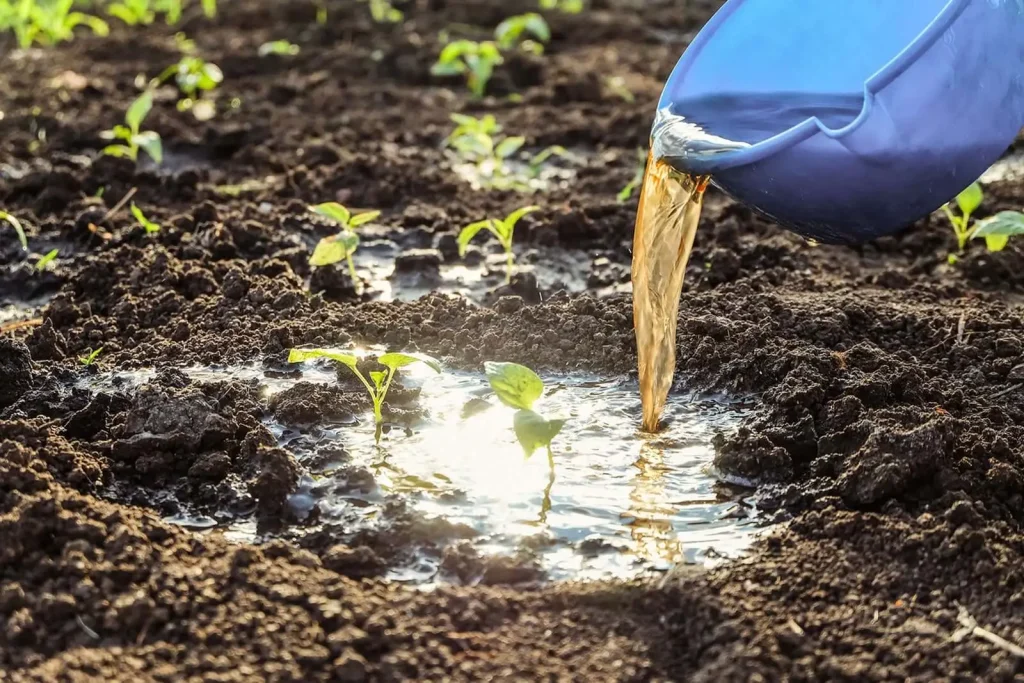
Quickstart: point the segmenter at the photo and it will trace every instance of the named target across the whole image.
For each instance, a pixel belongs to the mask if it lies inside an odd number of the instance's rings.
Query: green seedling
[[[534,12],[530,12],[505,19],[495,28],[495,38],[499,48],[505,50],[515,47],[517,43],[526,51],[539,55],[545,50],[543,44],[550,41],[551,35],[550,28],[542,16]],[[536,40],[530,39],[523,36],[533,36]]]
[[[635,102],[635,96],[626,85],[625,80],[620,76],[610,76],[605,79],[605,84],[607,91],[623,100],[624,102],[631,103]]]
[[[526,140],[521,136],[498,136],[502,129],[492,114],[487,114],[480,118],[452,113],[451,118],[457,125],[445,141],[445,145],[453,149],[462,160],[475,166],[474,177],[484,186],[490,188],[528,192],[532,189],[528,181],[539,176],[543,164],[553,155],[564,155],[566,150],[559,146],[549,147],[531,158],[525,170],[517,172],[509,163],[512,157],[520,152]]]
[[[106,8],[109,14],[132,26],[139,24],[149,25],[155,20],[156,12],[150,0],[123,0],[111,4]],[[174,3],[178,7],[173,22],[170,13],[167,19],[168,23],[173,23],[180,15],[180,2]]]
[[[282,39],[264,43],[258,48],[258,56],[263,57],[272,55],[283,56],[292,56],[296,55],[301,51],[299,46],[286,40]]]
[[[162,150],[161,137],[154,131],[140,131],[141,124],[152,109],[153,99],[152,90],[147,90],[134,101],[127,111],[125,117],[126,126],[118,125],[112,129],[101,134],[103,138],[121,140],[125,144],[115,144],[107,146],[102,150],[103,154],[118,157],[126,157],[137,162],[139,149],[145,151],[157,165],[162,162]]]
[[[382,407],[395,374],[401,368],[417,362],[423,363],[436,372],[441,373],[440,363],[432,357],[420,354],[394,353],[386,353],[377,358],[377,362],[385,367],[387,371],[370,371],[368,380],[357,367],[359,359],[354,355],[330,349],[290,349],[288,363],[297,363],[322,358],[333,360],[347,366],[365,387],[373,403],[375,426],[375,441],[379,444],[383,424]]]
[[[130,211],[140,226],[143,227],[147,234],[154,234],[160,231],[162,226],[149,220],[137,206],[133,201],[130,206]]]
[[[79,361],[82,365],[87,367],[93,365],[103,350],[103,346],[93,350],[91,350],[85,355],[79,357]]]
[[[551,10],[556,9],[564,13],[573,14],[577,14],[582,12],[584,8],[584,4],[583,0],[540,0],[540,9]]]
[[[437,61],[431,68],[431,73],[436,76],[446,76],[463,75],[474,98],[482,98],[496,66],[504,61],[497,44],[492,41],[477,42],[465,39],[449,42],[442,50]]]
[[[544,383],[537,374],[523,365],[488,361],[484,364],[487,378],[492,388],[501,402],[516,410],[513,422],[513,429],[527,459],[539,448],[546,448],[552,477],[554,472],[554,460],[551,443],[565,425],[566,419],[547,419],[533,409],[536,402],[544,393]]]
[[[170,65],[155,81],[161,84],[173,78],[183,97],[177,103],[177,107],[180,112],[192,111],[197,120],[203,121],[211,119],[216,113],[216,107],[214,102],[203,97],[204,94],[217,88],[223,80],[223,73],[217,65],[206,61],[198,55],[194,41],[180,33],[174,36],[183,55],[177,63]]]
[[[18,219],[13,215],[5,211],[0,210],[0,221],[4,221],[11,225],[16,234],[23,251],[28,250],[28,243],[25,231],[19,219]]]
[[[551,157],[556,156],[563,157],[567,155],[567,150],[563,147],[559,145],[554,145],[548,147],[531,157],[528,162],[529,174],[531,178],[535,178],[539,177],[544,165]]]
[[[359,238],[354,228],[374,220],[380,216],[381,211],[370,211],[353,215],[349,209],[336,202],[329,202],[310,207],[311,211],[332,220],[340,225],[342,229],[337,235],[321,239],[315,248],[309,262],[311,266],[318,267],[327,266],[346,259],[351,278],[354,284],[359,282],[352,257],[359,245]]]
[[[378,23],[397,23],[402,21],[404,17],[403,13],[399,10],[395,8],[389,0],[369,0],[369,7],[373,20]]]
[[[637,153],[637,165],[633,177],[627,185],[623,187],[617,195],[617,199],[619,203],[624,203],[629,200],[641,184],[642,184],[647,162],[647,154],[642,148],[638,148]]]
[[[514,265],[513,240],[515,226],[522,217],[529,213],[539,210],[539,206],[529,206],[515,210],[504,219],[487,219],[470,224],[462,229],[457,239],[460,256],[464,256],[469,243],[481,230],[488,230],[497,238],[505,252],[506,258],[506,283],[511,282],[511,276]]]
[[[35,43],[46,47],[73,40],[75,28],[85,26],[101,37],[109,33],[109,25],[100,18],[78,11],[71,11],[76,0],[54,0],[44,3],[37,0],[0,0],[0,33],[12,30],[20,48],[27,49]]]
[[[55,261],[59,253],[59,249],[53,249],[39,259],[35,265],[36,271],[40,273],[45,272],[49,265]]]
[[[1024,233],[1024,214],[1014,211],[1004,211],[970,225],[970,220],[973,213],[984,201],[984,193],[979,183],[974,183],[956,197],[954,201],[942,207],[951,223],[958,243],[958,253],[962,254],[969,239],[985,238],[987,249],[992,252],[1000,251],[1005,248],[1010,237]],[[951,264],[956,263],[958,259],[957,254],[950,254],[948,259]],[[953,203],[959,211],[959,216],[954,210]]]

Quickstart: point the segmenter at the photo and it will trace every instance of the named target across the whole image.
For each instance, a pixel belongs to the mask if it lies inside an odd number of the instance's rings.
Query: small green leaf
[[[377,219],[381,215],[381,211],[370,211],[352,216],[350,220],[349,227],[354,228]]]
[[[439,361],[425,354],[411,353],[391,352],[382,355],[377,359],[378,363],[395,370],[413,363],[419,362],[423,363],[436,372],[441,373],[441,366]]]
[[[991,252],[997,252],[1003,250],[1007,245],[1010,237],[1003,235],[990,235],[985,237],[987,250]]]
[[[438,63],[449,63],[454,61],[466,53],[471,53],[475,52],[477,48],[477,44],[472,41],[466,40],[457,40],[446,45],[442,50],[438,58]]]
[[[336,202],[320,203],[310,208],[312,211],[320,215],[331,219],[345,227],[349,227],[349,222],[351,218],[351,213],[346,207]]]
[[[525,138],[521,136],[511,136],[503,139],[496,147],[494,152],[497,157],[504,159],[509,157],[520,149],[525,142]]]
[[[982,204],[984,197],[981,186],[977,182],[973,183],[956,197],[956,201],[961,211],[966,217],[972,213]]]
[[[288,363],[299,363],[322,358],[326,358],[343,364],[351,368],[355,369],[358,363],[358,358],[354,355],[342,352],[337,350],[324,348],[308,349],[296,349],[294,348],[289,351]]]
[[[152,109],[153,103],[151,91],[147,90],[131,104],[125,116],[125,121],[133,131],[137,131],[146,117]]]
[[[525,29],[542,42],[548,42],[551,37],[550,29],[546,21],[541,15],[532,12],[525,15]]]
[[[147,153],[153,160],[158,165],[162,163],[163,156],[161,139],[159,135],[152,131],[147,131],[139,134],[134,138],[135,143]]]
[[[387,377],[387,373],[382,371],[372,371],[368,374],[370,374],[371,379],[378,391],[382,388],[384,381]]]
[[[431,67],[431,74],[435,76],[451,76],[464,74],[467,69],[466,65],[462,61],[442,62],[439,61]]]
[[[131,149],[122,145],[109,145],[101,150],[102,155],[117,157],[131,157]]]
[[[87,366],[92,365],[103,350],[103,346],[93,350],[86,355],[79,357],[79,360],[82,365]]]
[[[460,258],[464,256],[469,243],[481,230],[485,229],[494,230],[491,219],[487,219],[470,224],[463,228],[458,235],[457,240]]]
[[[1001,211],[993,216],[979,221],[975,224],[975,228],[972,234],[973,238],[996,236],[1007,237],[1024,234],[1024,213],[1016,211]]]
[[[514,417],[513,427],[517,438],[524,451],[524,455],[528,458],[539,448],[549,446],[551,442],[560,432],[566,421],[562,419],[556,419],[548,420],[532,410],[518,410]]]
[[[265,57],[270,55],[289,56],[297,55],[300,51],[300,46],[283,39],[263,43],[258,49],[258,56]]]
[[[333,236],[321,239],[315,248],[309,262],[310,266],[319,267],[327,266],[339,262],[355,252],[359,244],[359,238],[357,234],[346,231]]]
[[[501,401],[511,407],[530,411],[535,401],[543,394],[544,388],[543,382],[537,374],[525,366],[513,363],[494,362],[488,361],[485,365],[485,372],[491,386]]]
[[[130,211],[137,221],[145,230],[147,234],[152,234],[160,231],[161,226],[147,219],[143,213],[133,201],[130,205]]]
[[[59,253],[59,249],[53,249],[40,258],[36,263],[35,267],[37,272],[41,272],[45,271],[49,264],[56,260]]]

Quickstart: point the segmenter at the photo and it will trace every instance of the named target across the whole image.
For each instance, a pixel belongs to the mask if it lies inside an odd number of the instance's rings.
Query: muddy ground
[[[654,583],[549,585],[523,565],[490,566],[452,551],[451,566],[488,584],[420,592],[375,579],[404,545],[425,541],[455,548],[461,532],[395,512],[394,534],[348,547],[322,536],[248,547],[160,522],[178,502],[256,510],[267,526],[289,527],[284,501],[299,468],[259,422],[269,412],[306,422],[336,421],[364,408],[351,386],[300,389],[270,405],[249,382],[193,382],[174,367],[251,361],[279,371],[291,345],[382,344],[436,354],[452,366],[477,369],[482,359],[515,360],[543,370],[585,369],[612,375],[635,371],[629,294],[596,295],[627,280],[635,201],[619,204],[614,194],[631,178],[661,84],[688,41],[719,3],[596,1],[583,16],[549,15],[554,35],[545,58],[517,56],[498,69],[490,99],[477,104],[429,77],[440,29],[455,23],[489,27],[533,2],[416,0],[402,26],[374,25],[363,2],[329,2],[329,22],[319,27],[309,1],[225,0],[217,22],[189,12],[181,25],[225,74],[218,118],[200,124],[162,100],[146,123],[165,140],[169,158],[160,170],[99,156],[100,132],[121,120],[139,73],[154,75],[177,57],[171,31],[160,25],[76,40],[55,50],[20,52],[0,37],[0,206],[27,222],[32,256],[22,254],[12,232],[0,227],[0,298],[33,307],[3,321],[0,349],[0,680],[696,680],[955,680],[1024,681],[1024,657],[960,629],[967,616],[1010,643],[1024,644],[1024,267],[1019,245],[993,255],[976,245],[951,267],[952,234],[942,219],[924,219],[903,234],[854,249],[811,245],[713,192],[708,199],[681,305],[678,366],[688,388],[756,394],[760,405],[738,430],[718,439],[716,464],[724,472],[756,480],[766,520],[787,523],[741,560],[710,571],[682,567]],[[542,206],[520,229],[523,251],[581,250],[588,292],[570,294],[519,277],[510,288],[482,292],[487,308],[437,294],[409,303],[363,302],[339,269],[308,278],[310,248],[331,229],[308,214],[307,203],[331,200],[384,211],[380,224],[414,276],[430,284],[462,224],[524,204],[511,192],[474,192],[454,176],[440,147],[451,111],[493,112],[508,131],[526,134],[531,149],[558,143],[581,153],[574,180],[532,199]],[[133,367],[163,370],[145,387],[84,391],[80,381],[99,371]],[[1021,205],[1024,183],[990,183],[981,215]],[[133,188],[133,200],[164,229],[147,236],[126,210],[110,211]],[[302,46],[296,57],[256,58],[258,45],[282,37]],[[393,422],[415,409],[415,398],[398,393],[388,410]],[[40,275],[32,264],[52,247],[61,249],[55,269]],[[636,99],[626,103],[601,78],[619,75]],[[77,358],[100,346],[99,364],[86,369]]]

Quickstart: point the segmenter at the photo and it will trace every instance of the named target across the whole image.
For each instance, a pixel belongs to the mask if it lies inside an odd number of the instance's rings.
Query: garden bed
[[[648,442],[625,426],[638,417],[628,263],[636,204],[615,197],[633,177],[663,79],[718,2],[599,2],[582,14],[547,13],[553,35],[543,57],[518,53],[498,68],[485,101],[472,101],[462,86],[430,76],[442,30],[456,24],[490,28],[534,2],[423,0],[407,3],[404,24],[375,24],[363,2],[329,2],[326,25],[308,1],[224,0],[216,21],[188,12],[180,26],[224,73],[215,119],[201,123],[160,96],[145,124],[165,141],[161,166],[101,156],[102,137],[137,96],[136,75],[155,76],[178,57],[172,31],[160,23],[25,52],[0,39],[0,208],[24,219],[31,253],[0,223],[0,581],[0,680],[174,680],[186,676],[234,680],[569,679],[594,680],[1024,680],[1024,658],[963,628],[968,616],[1011,643],[1024,644],[1024,313],[1024,269],[1019,245],[992,254],[975,244],[952,266],[953,233],[941,215],[921,220],[904,234],[852,249],[809,244],[710,190],[679,309],[678,381],[665,434]],[[511,433],[444,432],[474,399],[489,400],[481,365],[488,360],[525,363],[560,391],[575,424],[555,441],[557,480],[546,497],[543,467],[487,490],[476,462],[444,460],[436,440],[494,441],[495,471],[512,472]],[[444,146],[452,112],[493,115],[531,151],[558,144],[571,151],[543,192],[476,191],[456,172]],[[391,467],[375,462],[365,394],[323,364],[287,365],[287,349],[300,346],[419,351],[443,360],[444,380],[404,379],[386,409]],[[383,213],[365,232],[355,263],[367,286],[355,292],[342,264],[314,271],[307,262],[317,241],[335,231],[307,207],[328,200]],[[463,225],[538,205],[517,227],[517,273],[508,285],[498,242],[478,238],[463,258],[454,241]],[[692,493],[708,508],[705,523],[772,527],[744,553],[685,519]],[[1021,206],[1024,178],[1001,172],[990,177],[981,216]],[[630,500],[642,509],[608,527],[646,519],[636,538],[597,533],[600,516]],[[259,45],[281,38],[301,46],[297,55],[258,58]],[[149,235],[121,202],[127,194],[161,230]],[[693,490],[671,483],[694,460]],[[44,273],[33,264],[53,248],[60,254]],[[671,556],[665,547],[691,531],[693,541]],[[630,565],[644,547],[658,560]],[[586,491],[608,494],[588,509]],[[417,447],[431,468],[417,470]]]

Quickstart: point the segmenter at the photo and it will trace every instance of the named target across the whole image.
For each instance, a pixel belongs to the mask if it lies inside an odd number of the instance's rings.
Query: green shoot
[[[390,0],[369,0],[369,7],[373,20],[377,23],[397,23],[402,21],[404,16],[402,12],[392,6]]]
[[[633,177],[627,185],[623,187],[617,195],[617,199],[619,203],[624,203],[630,199],[643,181],[647,160],[647,154],[642,148],[638,148],[637,153],[637,165]]]
[[[292,56],[297,55],[300,51],[300,46],[283,39],[263,43],[258,50],[258,56],[263,57],[272,55],[283,56]]]
[[[556,9],[564,13],[573,14],[577,14],[582,12],[584,8],[584,4],[583,0],[540,0],[540,8],[547,10]]]
[[[567,150],[563,147],[559,145],[554,145],[548,147],[531,157],[528,163],[530,177],[535,178],[539,176],[545,163],[553,156],[558,156],[563,157],[567,155]]]
[[[161,230],[161,226],[147,219],[143,213],[133,201],[130,206],[131,213],[136,219],[139,225],[144,228],[145,232],[148,234],[155,234]]]
[[[125,116],[126,126],[118,125],[112,129],[101,134],[103,138],[121,140],[125,144],[115,144],[107,146],[102,150],[103,154],[118,157],[126,157],[137,162],[139,148],[144,151],[159,165],[162,160],[162,146],[160,136],[154,131],[140,131],[141,124],[152,109],[153,99],[151,90],[147,90],[131,104]]]
[[[315,248],[309,262],[311,266],[322,267],[346,260],[351,278],[354,284],[359,282],[352,257],[359,245],[359,238],[354,228],[374,220],[380,216],[381,211],[370,211],[354,215],[344,206],[335,202],[329,202],[310,207],[312,212],[330,219],[340,225],[342,230],[336,235],[321,239]]]
[[[504,61],[497,44],[492,41],[479,42],[463,39],[448,43],[442,50],[437,61],[431,68],[431,73],[436,76],[444,76],[463,75],[474,98],[478,99],[482,98],[496,66]]]
[[[100,347],[94,350],[90,350],[86,355],[79,357],[79,361],[82,365],[87,367],[93,365],[104,348]]]
[[[197,120],[203,121],[211,119],[216,113],[216,106],[211,100],[203,98],[203,94],[217,88],[223,80],[223,74],[220,68],[215,64],[207,62],[196,54],[195,42],[179,33],[174,37],[183,55],[178,62],[167,67],[155,81],[162,84],[172,78],[183,96],[176,105],[180,112],[192,111]]]
[[[0,33],[10,29],[14,34],[19,46],[23,49],[27,49],[35,43],[47,47],[72,40],[74,36],[74,30],[79,26],[85,26],[101,37],[109,33],[109,25],[100,18],[72,10],[75,0],[55,0],[45,3],[34,0],[0,0]]]
[[[377,358],[377,362],[388,369],[384,371],[371,371],[369,381],[358,368],[359,359],[354,355],[330,349],[290,349],[288,363],[298,363],[321,358],[333,360],[347,366],[365,387],[373,403],[375,426],[375,441],[379,444],[383,424],[382,407],[395,374],[401,368],[417,362],[423,363],[436,372],[441,373],[440,363],[435,359],[422,354],[386,353]]]
[[[460,257],[464,256],[469,243],[481,230],[488,230],[497,238],[505,252],[506,258],[506,283],[511,282],[511,276],[514,265],[513,240],[515,226],[522,217],[529,213],[539,210],[539,206],[528,206],[513,211],[504,219],[487,219],[473,223],[463,228],[457,238]]]
[[[325,0],[313,0],[316,10],[315,20],[318,25],[322,26],[326,25],[328,18],[328,9],[325,3]]]
[[[543,447],[547,450],[549,466],[553,477],[554,469],[554,459],[550,443],[560,432],[566,421],[562,419],[547,419],[532,409],[535,403],[544,393],[544,384],[538,375],[525,366],[513,363],[488,362],[484,363],[486,375],[491,386],[501,402],[516,410],[513,423],[514,431],[527,459],[539,448]]]
[[[605,86],[609,92],[623,100],[624,102],[631,103],[635,102],[635,96],[626,85],[625,80],[620,76],[610,76],[605,79]]]
[[[538,55],[542,54],[544,50],[543,44],[549,41],[551,37],[550,28],[542,16],[534,12],[530,12],[508,18],[501,22],[495,30],[495,36],[498,46],[503,50],[512,49],[518,42],[522,49]],[[524,39],[524,35],[531,35],[537,40]]]
[[[155,13],[149,0],[122,0],[119,2],[111,3],[107,8],[107,12],[130,26],[141,24],[147,25],[152,23],[155,18]],[[180,1],[177,8],[177,15],[180,16]],[[168,19],[168,23],[173,23],[169,14]]]
[[[9,223],[14,230],[21,245],[23,251],[27,251],[28,245],[26,234],[20,221],[13,215],[5,211],[0,210],[0,220]]]
[[[36,271],[40,273],[45,272],[51,263],[55,261],[59,253],[59,249],[53,249],[45,255],[39,258],[35,265]]]
[[[965,246],[971,237],[970,218],[973,212],[982,204],[984,197],[981,186],[977,183],[973,183],[955,198],[955,202],[960,211],[960,215],[955,214],[951,207],[952,202],[941,207],[952,225],[957,240],[959,253],[963,253]]]
[[[553,155],[563,155],[567,152],[561,146],[552,146],[533,156],[529,161],[526,170],[517,171],[508,161],[519,153],[526,140],[521,136],[499,136],[501,129],[493,115],[488,114],[478,119],[468,115],[452,114],[451,118],[457,125],[445,141],[445,145],[453,149],[463,161],[474,166],[472,179],[485,187],[526,192],[533,190],[528,181],[539,176],[543,164]]]

